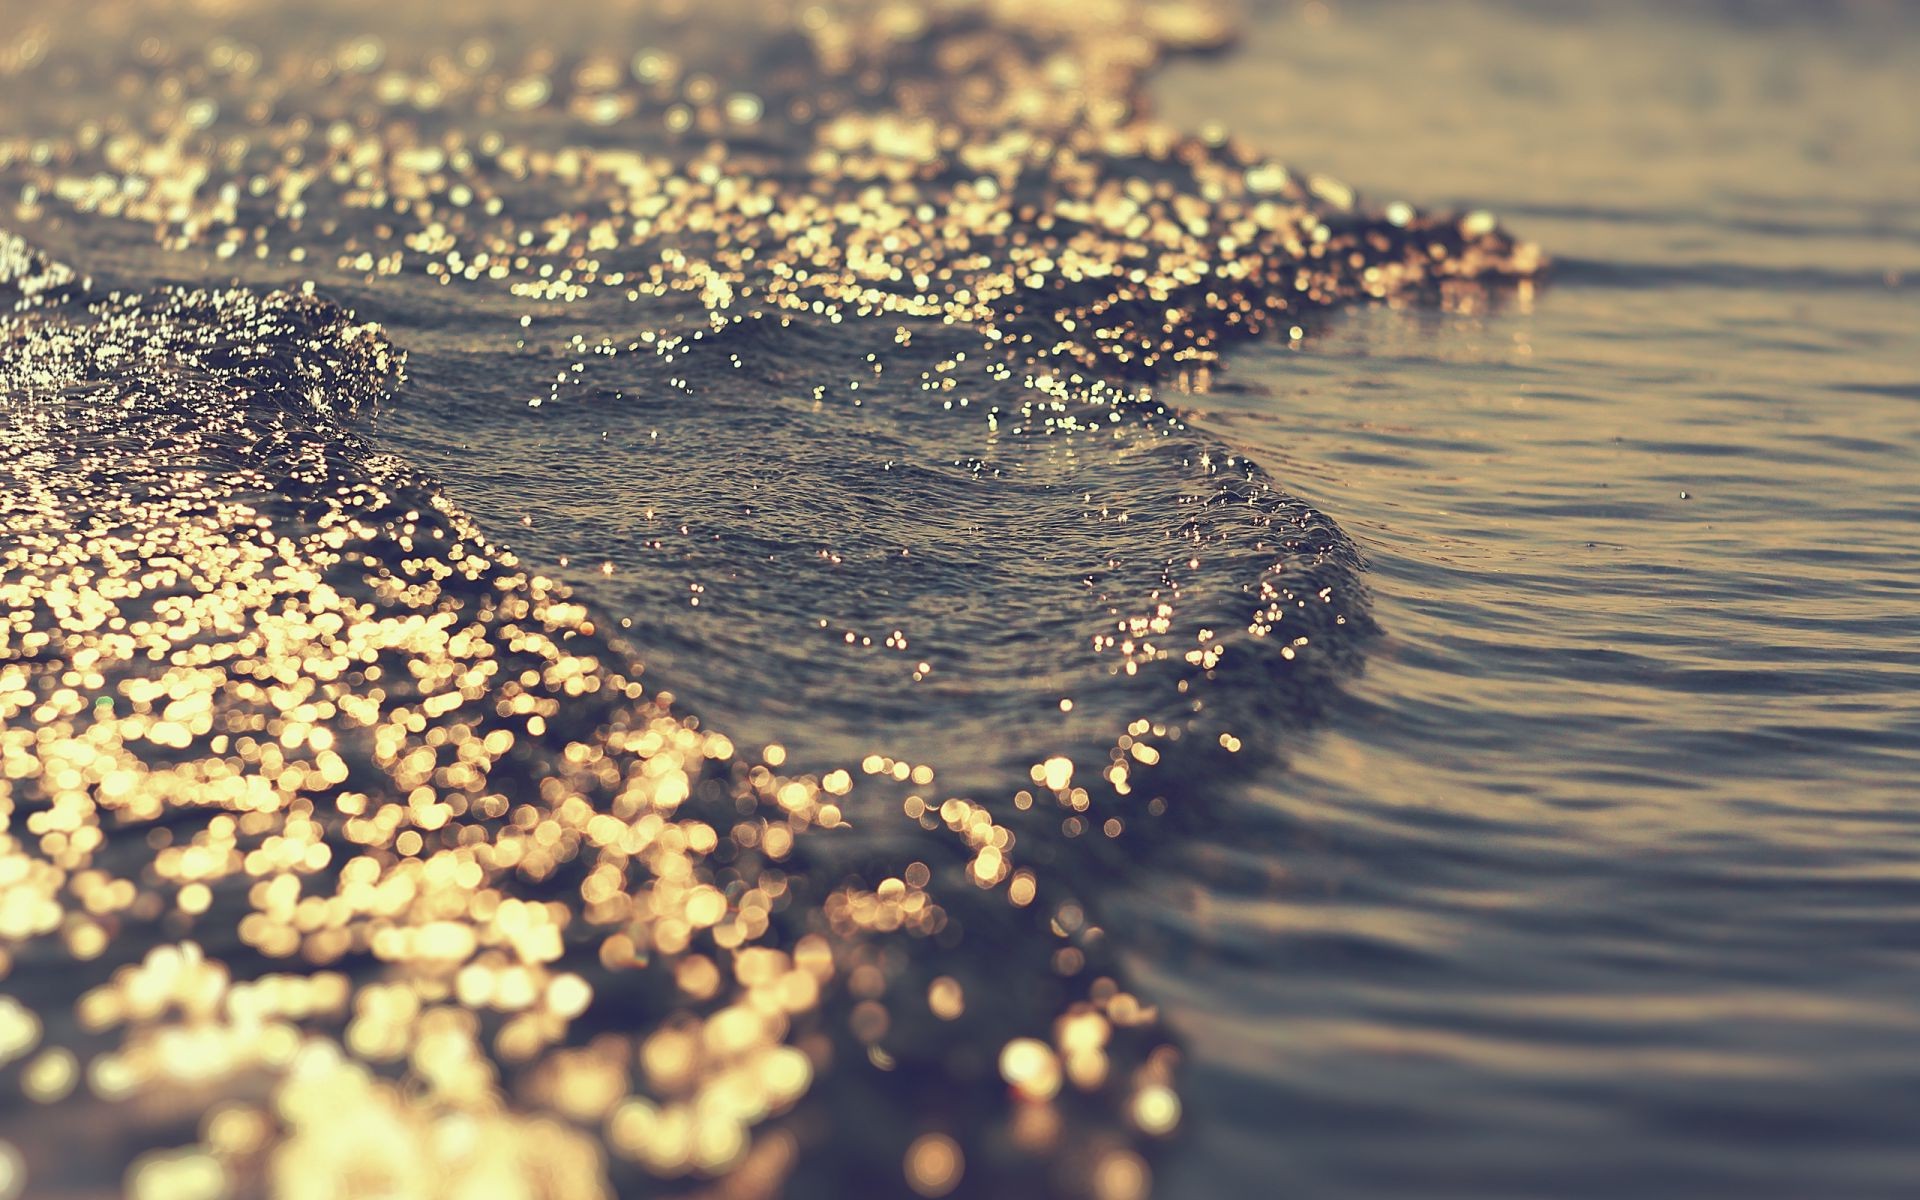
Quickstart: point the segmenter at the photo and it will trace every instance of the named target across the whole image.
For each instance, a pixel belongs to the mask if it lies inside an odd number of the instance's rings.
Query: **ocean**
[[[0,1196],[1170,1196],[1899,1196],[1920,1182],[1920,951],[1913,777],[1920,772],[1920,522],[1918,25],[1901,5],[1411,3],[471,4],[88,3],[0,12],[0,755]]]

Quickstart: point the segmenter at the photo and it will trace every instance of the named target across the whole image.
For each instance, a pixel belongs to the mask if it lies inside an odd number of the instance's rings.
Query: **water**
[[[270,13],[149,50],[139,7],[104,6],[97,42],[13,53],[7,186],[37,189],[10,217],[34,243],[112,288],[232,277],[262,289],[308,279],[384,332],[364,332],[322,302],[262,311],[243,298],[83,318],[59,301],[12,357],[11,468],[40,489],[8,511],[20,547],[93,509],[154,530],[190,564],[255,512],[292,539],[364,508],[350,551],[416,581],[476,553],[483,587],[446,593],[477,640],[410,650],[350,784],[407,813],[409,717],[447,661],[513,660],[550,726],[507,715],[500,671],[451,710],[477,746],[506,717],[516,738],[485,773],[565,848],[550,867],[477,857],[485,889],[571,911],[558,962],[510,938],[482,972],[531,974],[563,1051],[455,971],[461,963],[349,922],[337,945],[226,874],[199,898],[124,813],[99,861],[141,897],[65,926],[73,979],[30,937],[9,982],[56,1043],[176,1088],[171,1105],[95,1082],[5,1133],[45,1195],[109,1187],[142,1149],[189,1147],[136,1168],[292,1195],[325,1187],[343,1146],[387,1189],[429,1195],[444,1177],[588,1195],[603,1147],[621,1195],[708,1176],[805,1195],[957,1186],[975,1194],[1338,1195],[1901,1194],[1915,1176],[1914,760],[1913,471],[1920,435],[1912,278],[1920,266],[1911,20],[1864,6],[1825,23],[1767,5],[1544,13],[1495,4],[1259,8],[1235,51],[1168,67],[1151,98],[1172,128],[1212,124],[1378,199],[1495,210],[1556,260],[1544,281],[1392,292],[1392,305],[1332,312],[1373,285],[1342,266],[1223,364],[1143,358],[1232,340],[1245,281],[1104,307],[1126,280],[1082,273],[1167,233],[1166,270],[1232,256],[1221,230],[1107,224],[1073,265],[1019,199],[1076,187],[1076,160],[1046,151],[1009,200],[916,171],[923,125],[860,126],[860,113],[933,114],[994,174],[1006,128],[1063,141],[1113,118],[1153,40],[1212,44],[1221,28],[1179,9],[958,24],[929,52],[906,11],[847,26],[871,73],[836,85],[779,25],[748,11],[555,10],[531,40],[490,9],[445,30],[428,13],[345,6],[305,15],[298,49]],[[94,1024],[68,1010],[157,942],[193,939],[236,978],[319,972],[321,998],[279,1002],[302,1041],[187,1004]],[[505,835],[478,788],[442,773],[426,781],[470,810],[363,831],[322,807],[320,841],[424,892],[428,915],[501,937],[498,918],[418,862]],[[960,297],[944,282],[772,285],[741,245],[828,279],[877,211],[895,263],[962,266],[987,286],[1032,243],[1053,246],[1041,299]],[[594,809],[632,815],[606,786],[684,769],[687,818],[755,831],[632,864],[592,840]],[[1245,176],[1240,150],[1078,143],[1089,179],[1192,195]],[[714,881],[768,960],[669,944],[685,878]],[[685,1029],[725,1040],[772,961],[815,988],[726,1054],[687,1055]],[[362,587],[336,563],[343,627],[400,628],[423,594]],[[489,592],[549,605],[499,544],[582,602],[543,610],[558,642],[531,641]],[[227,398],[319,380],[372,415],[287,406],[269,420]],[[273,161],[334,137],[351,169],[315,175],[296,214]],[[237,194],[189,188],[172,211],[106,176],[177,178],[201,164]],[[308,548],[267,592],[226,558],[203,572],[278,605],[310,588]],[[585,902],[608,870],[662,915],[623,924]],[[1444,220],[1428,228],[1481,268],[1527,261]],[[235,674],[212,684],[211,712],[284,714]],[[752,227],[734,185],[821,226]],[[142,772],[167,758],[105,719],[95,725]],[[141,1054],[188,1031],[219,1071]],[[874,161],[805,159],[806,138],[876,148]],[[246,835],[313,837],[298,802]],[[355,894],[332,869],[281,875],[316,896]],[[44,1100],[59,1060],[0,1069]],[[166,820],[202,843],[225,836],[186,806]],[[196,489],[154,487],[152,465],[186,462]],[[652,959],[608,950],[608,929],[656,942]],[[477,1126],[503,1157],[456,1167]],[[790,799],[746,770],[758,760],[798,780]],[[85,124],[157,131],[113,148]],[[602,245],[599,221],[661,226]],[[9,742],[9,765],[73,755]],[[947,307],[869,311],[919,291]],[[104,549],[81,589],[126,569]],[[668,750],[607,736],[646,723]],[[30,595],[48,567],[13,559]],[[272,781],[253,750],[226,761]],[[757,843],[790,825],[790,855]]]
[[[1915,1178],[1915,778],[1920,775],[1920,573],[1915,567],[1920,229],[1903,197],[1920,184],[1910,24],[1896,13],[1862,27],[1809,14],[1751,27],[1749,9],[1542,15],[1495,6],[1405,5],[1274,13],[1235,59],[1171,72],[1158,91],[1173,120],[1211,120],[1263,84],[1281,97],[1261,136],[1375,194],[1481,198],[1560,258],[1552,283],[1531,298],[1467,313],[1355,312],[1300,352],[1257,348],[1189,406],[1213,429],[1341,523],[1367,558],[1380,639],[1316,737],[1244,795],[1223,831],[1184,843],[1180,864],[1129,895],[1128,918],[1156,931],[1139,970],[1178,1013],[1198,1061],[1194,1106],[1219,1096],[1183,1194],[1250,1194],[1275,1170],[1311,1195],[1905,1195]]]

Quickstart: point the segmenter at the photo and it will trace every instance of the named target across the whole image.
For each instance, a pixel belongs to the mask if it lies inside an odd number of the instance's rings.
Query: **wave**
[[[0,239],[5,406],[0,722],[7,730],[0,876],[11,881],[4,934],[31,1090],[48,1081],[29,1168],[64,1185],[95,1170],[215,1171],[234,1192],[297,1195],[322,1184],[428,1195],[509,1186],[528,1196],[634,1194],[716,1178],[733,1192],[1135,1196],[1179,1117],[1175,1046],[1152,1003],[1129,992],[1098,903],[1102,880],[1205,811],[1222,774],[1273,753],[1352,664],[1367,628],[1358,554],[1333,523],[1187,423],[1160,395],[1231,345],[1340,305],[1533,271],[1538,257],[1486,219],[1383,210],[1228,142],[1180,136],[1144,117],[1138,81],[1160,54],[1225,36],[1208,10],[1174,5],[807,9],[779,32],[714,46],[715,15],[678,29],[732,72],[705,76],[626,30],[600,50],[440,53],[456,39],[356,41],[317,60],[223,44],[228,70],[148,57],[128,86],[198,96],[158,133],[115,120],[0,148],[40,236],[77,242],[152,228],[163,248],[106,255],[87,281],[12,238]],[[708,698],[743,723],[789,712],[802,727],[754,755],[661,692],[644,660],[696,625],[657,606],[664,576],[643,569],[571,587],[532,569],[454,501],[516,462],[555,509],[580,502],[580,484],[505,431],[503,404],[553,437],[637,420],[686,436],[687,495],[725,495],[743,457],[769,446],[798,494],[849,492],[848,545],[920,536],[927,568],[876,568],[981,660],[926,663],[937,703],[876,701],[807,673],[818,650],[771,636],[806,606],[737,626],[735,649],[689,635],[674,671],[725,680]],[[916,751],[807,762],[808,711],[821,725],[888,726]],[[730,570],[806,539],[794,528],[733,526],[709,508]],[[983,575],[960,514],[992,519],[1008,586],[966,611]],[[401,458],[366,420],[381,408],[445,417]],[[218,290],[150,285],[209,249],[243,279]],[[482,448],[445,454],[429,443],[465,420],[483,424]],[[247,284],[297,261],[318,281],[294,292]],[[503,354],[500,332],[554,327],[570,336]],[[368,296],[388,332],[320,296]],[[848,465],[849,444],[879,469],[903,474],[863,483]],[[275,113],[236,141],[220,113]],[[49,71],[103,51],[71,44],[48,51]],[[1077,715],[1039,726],[1068,679]],[[459,104],[508,131],[461,130]],[[621,612],[662,614],[615,637]]]

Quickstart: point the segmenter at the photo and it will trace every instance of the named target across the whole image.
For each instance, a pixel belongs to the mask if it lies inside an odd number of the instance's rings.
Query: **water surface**
[[[1734,4],[1609,10],[1385,3],[1255,7],[1240,32],[1193,6],[941,9],[555,6],[532,34],[503,6],[460,16],[368,5],[180,16],[103,3],[95,39],[10,30],[4,155],[18,314],[7,331],[9,523],[8,764],[33,841],[6,844],[27,900],[0,927],[18,951],[0,1034],[25,1029],[7,1135],[43,1195],[87,1195],[170,1171],[241,1193],[514,1185],[550,1196],[677,1191],[1137,1196],[1898,1195],[1920,1175],[1914,775],[1920,766],[1913,467],[1920,459],[1914,55],[1920,34],[1899,11]],[[101,606],[140,619],[162,668],[123,655]],[[229,802],[202,773],[267,790]],[[1553,255],[1537,263],[1482,208]],[[43,275],[42,250],[92,280]]]
[[[1695,7],[1545,14],[1502,5],[1356,5],[1271,13],[1232,60],[1174,71],[1158,92],[1176,120],[1225,119],[1256,86],[1279,97],[1250,127],[1375,196],[1479,197],[1549,246],[1559,263],[1545,289],[1464,314],[1378,309],[1349,315],[1302,350],[1255,349],[1190,403],[1197,417],[1338,520],[1366,556],[1380,638],[1321,730],[1276,773],[1244,792],[1229,836],[1203,836],[1129,905],[1130,918],[1161,933],[1138,961],[1188,1029],[1221,1123],[1195,1126],[1218,1149],[1178,1178],[1187,1195],[1258,1189],[1263,1171],[1290,1171],[1305,1195],[1903,1195],[1916,1177],[1916,791],[1920,765],[1920,575],[1911,550],[1920,506],[1920,298],[1920,227],[1904,198],[1920,184],[1912,24],[1900,14]]]

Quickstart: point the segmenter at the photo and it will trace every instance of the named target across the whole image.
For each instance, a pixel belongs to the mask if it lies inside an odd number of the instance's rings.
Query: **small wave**
[[[490,38],[485,13],[425,36],[398,13],[322,52],[289,42],[278,12],[239,15],[220,37],[111,46],[55,37],[43,70],[121,80],[105,112],[0,143],[0,174],[48,231],[149,230],[151,277],[233,274],[227,289],[95,287],[8,240],[0,256],[18,310],[0,329],[8,410],[0,715],[35,732],[7,744],[8,827],[0,858],[27,896],[11,945],[37,1037],[82,1054],[105,1102],[168,1096],[214,1123],[173,1158],[282,1195],[349,1169],[397,1193],[513,1179],[533,1195],[594,1196],[716,1176],[750,1190],[1136,1196],[1177,1119],[1176,1050],[1151,1002],[1129,991],[1099,900],[1102,877],[1152,849],[1169,816],[1203,817],[1212,779],[1310,719],[1367,629],[1357,553],[1332,522],[1187,422],[1164,396],[1228,348],[1339,306],[1533,271],[1538,254],[1482,218],[1371,208],[1337,182],[1297,174],[1232,141],[1180,135],[1144,115],[1140,79],[1169,50],[1217,45],[1228,29],[1206,5],[982,5],[936,10],[809,7],[760,31],[717,11],[640,33],[584,6],[552,13],[559,49]],[[483,533],[531,495],[562,549],[619,520],[649,524],[609,481],[634,464],[688,510],[672,548],[708,569],[690,584],[645,559],[565,587]],[[65,1178],[174,1134],[131,1107],[86,1124],[88,1150],[49,1132],[33,1170]],[[840,646],[900,652],[897,689],[792,634],[838,586]],[[771,558],[784,574],[717,627],[691,617],[707,587]],[[752,523],[747,472],[773,459],[790,507]],[[668,431],[678,459],[609,456],[601,442]],[[785,547],[837,570],[867,551],[862,587],[799,570]],[[378,294],[386,334],[319,296]],[[740,729],[772,713],[794,723],[750,753]],[[660,686],[677,671],[710,702],[696,717]],[[859,761],[829,762],[833,730],[872,737]],[[133,95],[153,100],[155,125],[117,120]],[[375,441],[364,421],[413,376]],[[924,570],[877,556],[919,540]]]

